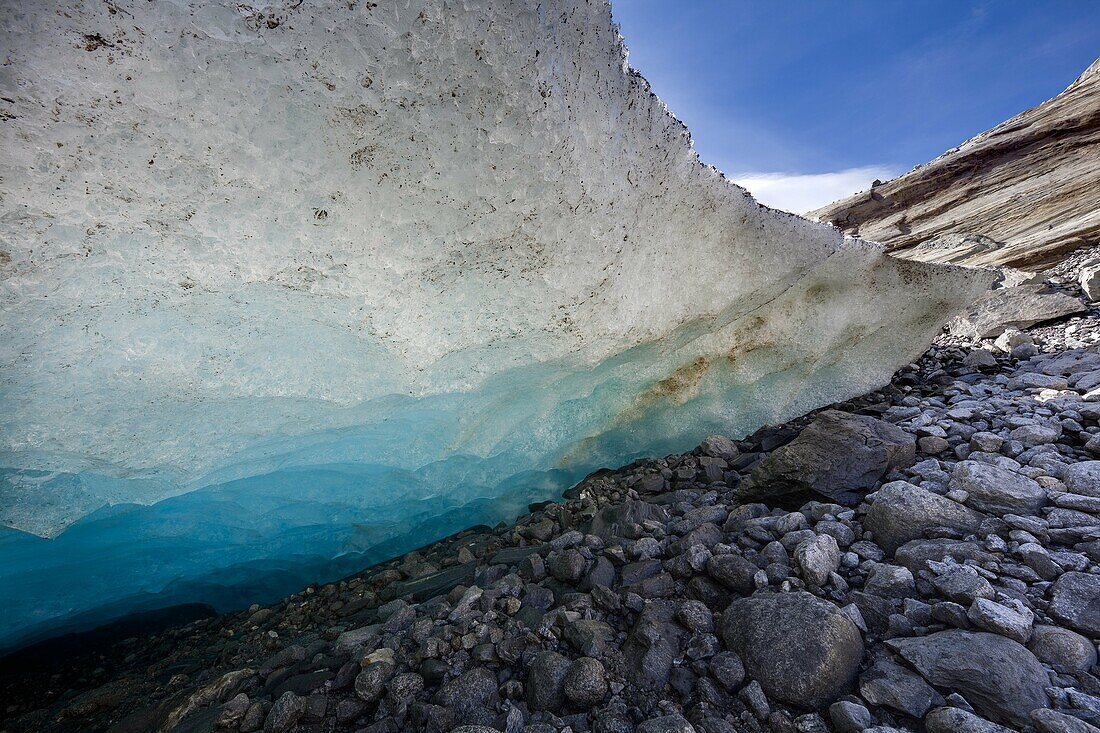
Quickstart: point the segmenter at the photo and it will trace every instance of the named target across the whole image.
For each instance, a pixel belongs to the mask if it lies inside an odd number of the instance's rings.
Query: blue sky
[[[647,77],[657,93],[690,129],[701,157],[753,191],[763,202],[799,212],[866,188],[872,179],[894,176],[1059,93],[1100,55],[1100,0],[613,0],[613,13],[630,50],[630,63]]]

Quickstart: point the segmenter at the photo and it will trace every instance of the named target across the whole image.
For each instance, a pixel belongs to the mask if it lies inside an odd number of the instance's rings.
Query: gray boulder
[[[946,527],[967,534],[976,532],[982,520],[982,515],[954,501],[904,481],[896,481],[883,485],[876,493],[865,519],[865,527],[873,533],[876,543],[889,552],[893,552],[909,541],[922,538],[926,529],[934,527]]]
[[[1034,655],[1023,646],[1002,636],[988,633],[946,630],[923,637],[890,639],[884,643],[905,659],[933,686],[957,690],[972,704],[978,713],[996,722],[1020,726],[1029,723],[1031,710],[1050,706],[1045,690],[1049,682],[1046,672]]]
[[[679,655],[688,633],[676,620],[676,605],[669,601],[657,600],[648,602],[635,623],[622,647],[623,657],[634,683],[642,689],[659,690],[667,684],[675,659]]]
[[[926,733],[1014,733],[1010,729],[984,719],[970,712],[955,707],[941,707],[931,711],[924,719]]]
[[[1097,651],[1093,644],[1085,637],[1071,630],[1049,625],[1035,625],[1028,647],[1039,660],[1048,664],[1057,671],[1062,673],[1077,674],[1088,671],[1093,665],[1097,664]]]
[[[873,488],[887,470],[912,465],[916,454],[916,441],[913,436],[890,423],[875,418],[832,410],[824,410],[791,442],[777,449],[757,465],[749,478],[739,487],[743,498],[762,497],[815,492],[843,504],[855,504],[861,494]]]
[[[804,581],[813,586],[824,586],[828,581],[831,575],[839,568],[840,558],[839,546],[833,537],[825,534],[819,534],[798,544],[795,549],[794,556],[795,562],[801,570]]]
[[[1049,611],[1051,615],[1078,631],[1092,638],[1100,637],[1100,575],[1075,572],[1068,572],[1059,577],[1052,587],[1052,597]]]
[[[953,470],[948,489],[965,491],[970,495],[965,502],[974,509],[1000,516],[1007,514],[1037,514],[1046,503],[1046,493],[1036,481],[1004,468],[981,462],[968,460],[959,462]]]
[[[557,712],[565,705],[565,680],[572,666],[567,658],[553,651],[544,651],[536,655],[530,664],[526,688],[528,705],[531,710]]]
[[[1063,471],[1062,480],[1069,492],[1080,495],[1095,497],[1100,497],[1100,461],[1084,461],[1068,465]]]
[[[766,594],[733,601],[721,617],[719,632],[727,647],[740,656],[750,677],[758,681],[768,696],[798,707],[816,709],[833,701],[848,689],[855,677],[864,653],[863,641],[856,625],[833,604],[804,592],[782,594]]]
[[[914,718],[922,718],[933,705],[943,704],[943,699],[924,679],[894,662],[886,659],[881,659],[861,675],[859,686],[862,698],[875,706],[886,707]]]
[[[974,339],[995,338],[1008,328],[1024,329],[1034,324],[1071,314],[1081,312],[1087,308],[1081,299],[1056,291],[1050,291],[1045,286],[1036,284],[1023,284],[989,291],[970,306],[964,314],[952,320],[947,327],[953,335]]]
[[[1032,712],[1032,720],[1038,733],[1100,733],[1100,729],[1085,721],[1067,714],[1051,710],[1037,710]]]

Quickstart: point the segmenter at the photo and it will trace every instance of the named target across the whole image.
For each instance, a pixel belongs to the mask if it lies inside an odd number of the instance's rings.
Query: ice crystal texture
[[[515,516],[531,500],[549,498],[597,467],[690,447],[710,433],[740,434],[875,387],[922,350],[943,321],[979,287],[973,273],[899,261],[825,226],[763,208],[695,156],[687,130],[628,66],[609,6],[601,0],[466,0],[225,2],[2,0],[0,122],[0,524],[0,638],[94,609],[101,615],[180,599],[240,604],[343,572],[466,526]]]

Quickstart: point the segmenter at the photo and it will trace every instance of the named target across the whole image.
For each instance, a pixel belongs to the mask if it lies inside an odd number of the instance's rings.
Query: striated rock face
[[[984,266],[1003,265],[1034,271],[1056,263],[1063,254],[1100,240],[1100,210],[1096,193],[1100,186],[1100,60],[1096,61],[1060,95],[989,130],[900,177],[812,212],[810,217],[833,223],[846,233],[884,243],[898,255],[916,260]]]
[[[974,294],[982,274],[889,259],[879,246],[843,237],[830,227],[765,209],[695,156],[688,133],[629,67],[606,2],[272,2],[258,10],[239,3],[53,2],[0,7],[3,172],[0,187],[0,416],[0,516],[6,526],[54,538],[48,542],[14,532],[0,538],[1,632],[141,593],[214,594],[275,569],[292,588],[334,557],[384,556],[467,525],[507,518],[603,465],[688,447],[709,433],[737,435],[875,387],[920,353],[944,320]]]

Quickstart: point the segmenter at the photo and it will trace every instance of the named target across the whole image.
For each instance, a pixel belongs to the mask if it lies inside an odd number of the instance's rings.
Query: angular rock
[[[875,706],[886,707],[914,718],[922,718],[933,705],[942,704],[942,698],[924,679],[894,662],[884,659],[878,661],[861,675],[859,685],[860,693],[863,699]]]
[[[924,723],[927,733],[1014,733],[1010,729],[984,719],[968,711],[953,707],[941,707],[933,710],[924,718]]]
[[[804,592],[785,594],[766,594],[733,601],[722,615],[719,632],[725,644],[741,658],[750,677],[758,681],[768,696],[802,708],[819,708],[835,700],[851,685],[863,656],[863,642],[858,629],[835,605]]]
[[[1052,291],[1041,284],[1027,284],[990,291],[969,306],[962,315],[952,320],[947,327],[953,335],[974,339],[995,338],[1007,328],[1026,328],[1032,325],[1086,310],[1087,306],[1078,298],[1056,291]]]
[[[794,559],[807,583],[813,586],[824,586],[829,580],[831,575],[838,570],[840,562],[840,554],[838,544],[834,538],[825,534],[821,534],[798,544],[794,552]]]
[[[1058,711],[1040,709],[1032,712],[1032,720],[1038,733],[1100,733],[1100,729],[1081,719]]]
[[[1002,636],[981,632],[950,630],[935,633],[925,637],[892,639],[885,642],[918,671],[928,682],[937,687],[957,690],[984,716],[996,722],[1014,725],[1026,725],[1030,719],[1030,712],[1037,708],[1051,706],[1044,689],[1050,682],[1040,662],[1023,646]]]
[[[966,502],[973,509],[998,515],[1011,514],[1035,515],[1047,502],[1046,492],[1036,481],[1004,468],[976,461],[961,461],[953,469],[949,489],[966,491],[968,495]]]
[[[1031,637],[1034,614],[1026,609],[1019,610],[1011,608],[986,598],[976,598],[969,607],[967,615],[970,621],[978,628],[1007,637],[1022,644],[1026,644]]]
[[[668,601],[649,601],[639,616],[622,647],[622,652],[633,682],[643,689],[658,690],[667,685],[675,658],[679,655],[687,633],[675,620],[675,605]]]
[[[876,543],[889,552],[893,552],[909,541],[922,538],[926,529],[934,527],[945,527],[967,534],[975,532],[981,523],[982,515],[956,502],[904,481],[896,481],[884,485],[877,491],[865,519],[865,526],[873,533]]]
[[[843,504],[855,503],[861,494],[873,488],[887,470],[913,464],[916,452],[915,438],[892,424],[875,418],[832,410],[824,410],[791,442],[777,449],[756,467],[749,478],[738,490],[743,498],[775,496],[790,494],[817,493]]]

